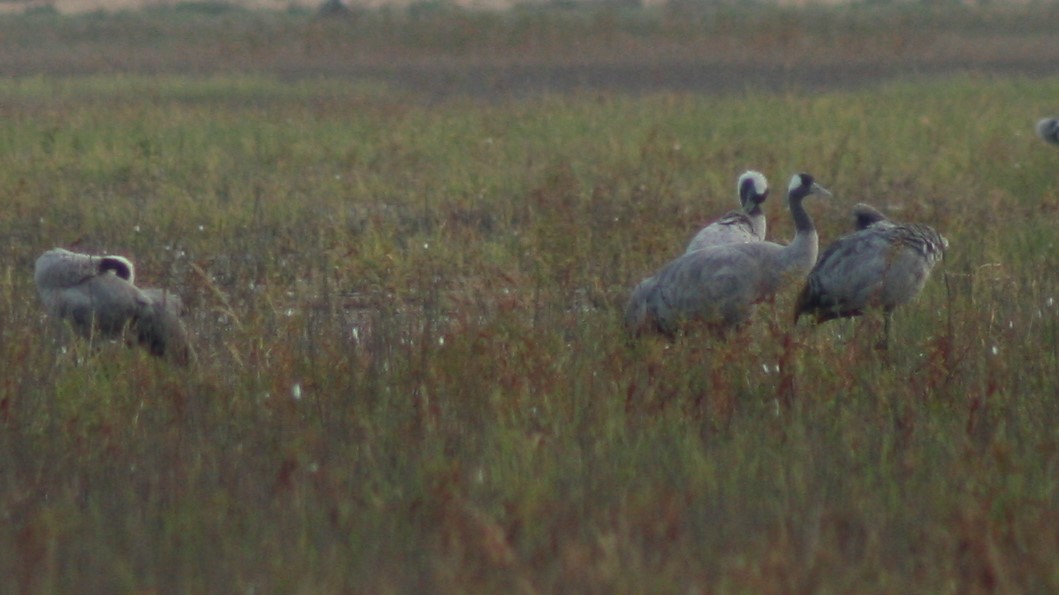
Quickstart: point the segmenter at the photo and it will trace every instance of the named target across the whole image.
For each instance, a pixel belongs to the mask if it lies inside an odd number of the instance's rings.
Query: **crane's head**
[[[855,230],[863,230],[876,224],[883,225],[892,225],[888,218],[882,213],[869,205],[861,202],[854,206],[852,213],[853,217]]]
[[[132,263],[124,257],[108,255],[99,258],[98,270],[100,274],[111,272],[120,278],[126,280],[131,284],[134,283],[134,267]]]
[[[768,185],[767,180],[764,175],[759,172],[750,170],[744,173],[739,177],[737,188],[741,205],[745,212],[749,213],[756,208],[767,199],[768,191]]]
[[[832,196],[831,192],[817,183],[811,175],[806,173],[798,173],[793,176],[788,187],[788,202],[795,201],[799,201],[811,195],[815,195]]]

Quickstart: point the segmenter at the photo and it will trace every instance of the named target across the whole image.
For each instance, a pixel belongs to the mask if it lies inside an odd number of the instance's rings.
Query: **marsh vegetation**
[[[215,14],[241,28],[233,49],[258,38],[259,53],[224,52],[218,69],[197,73],[195,52],[211,47],[187,31],[202,13],[6,17],[0,27],[84,38],[47,59],[2,52],[9,76],[0,82],[0,370],[0,592],[960,592],[1056,590],[1059,553],[1059,287],[1054,219],[1059,191],[1059,152],[1034,136],[1035,121],[1056,111],[1059,78],[954,73],[865,85],[696,93],[667,88],[630,94],[614,88],[545,89],[518,97],[448,92],[425,98],[387,76],[286,76],[262,64],[276,28],[302,33],[307,56],[317,39],[344,39],[340,27],[299,15]],[[777,184],[807,169],[835,194],[814,204],[813,218],[824,244],[849,231],[852,205],[868,202],[900,220],[927,222],[949,238],[950,250],[917,301],[896,311],[890,351],[875,350],[881,318],[793,327],[794,289],[760,308],[750,328],[722,342],[706,336],[627,342],[621,310],[635,282],[680,253],[697,228],[732,206],[732,179],[747,169],[761,170]],[[52,340],[33,285],[33,260],[55,244],[134,258],[140,282],[181,293],[198,363],[177,369],[139,350]],[[520,39],[487,17],[424,12],[439,47],[467,47],[465,58]],[[130,19],[162,56],[144,67],[118,63],[75,76],[57,64],[106,56]],[[630,20],[539,15],[536,32],[585,27],[603,47],[627,36]],[[786,42],[776,24],[780,48],[818,48],[837,41],[818,23]],[[782,199],[766,201],[770,239],[786,241],[794,234]],[[378,30],[402,54],[413,19]],[[750,12],[724,31],[776,17]],[[172,68],[184,48],[191,67]],[[1012,21],[995,18],[998,36]]]

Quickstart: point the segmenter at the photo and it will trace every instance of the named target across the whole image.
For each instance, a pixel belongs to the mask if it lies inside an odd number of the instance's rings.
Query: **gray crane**
[[[1036,125],[1036,132],[1039,137],[1050,144],[1059,145],[1059,118],[1053,117],[1040,119]]]
[[[701,229],[692,239],[686,249],[685,255],[706,247],[764,240],[766,232],[766,218],[760,206],[767,198],[768,190],[767,178],[759,172],[749,170],[740,175],[737,181],[737,192],[742,209],[731,211],[718,220]],[[626,313],[626,318],[641,319],[647,314],[643,309],[647,303],[647,297],[654,291],[657,282],[655,277],[651,276],[642,280],[633,291],[628,305],[638,311]]]
[[[949,242],[934,229],[922,224],[893,222],[867,205],[857,205],[854,210],[856,231],[840,238],[826,248],[808,277],[796,301],[795,322],[803,315],[813,316],[817,323],[839,318],[859,316],[871,309],[883,310],[885,318],[884,348],[889,343],[893,309],[915,298],[921,291],[935,266],[943,257]],[[875,213],[880,219],[864,213]]]
[[[179,317],[183,302],[175,294],[161,289],[141,289],[135,286],[134,265],[122,256],[94,256],[56,248],[43,253],[35,263],[34,279],[41,299],[49,315],[67,322],[83,337],[112,339],[123,337],[127,331],[153,355],[167,358],[184,366],[188,363],[190,352],[186,331]]]
[[[748,321],[757,303],[771,298],[784,287],[805,277],[817,259],[818,237],[812,220],[802,204],[804,199],[813,194],[831,195],[828,191],[817,183],[809,174],[801,173],[793,176],[788,188],[787,199],[796,230],[795,238],[786,246],[771,242],[760,241],[708,247],[684,255],[669,263],[655,275],[653,285],[643,290],[638,286],[627,305],[625,317],[626,328],[635,335],[654,330],[671,337],[686,323],[696,322],[722,334]]]
[[[695,235],[686,248],[686,254],[709,246],[760,241],[765,240],[766,230],[766,219],[761,205],[767,198],[769,189],[766,177],[758,171],[745,171],[737,180],[737,189],[741,210],[731,211],[718,220],[703,228]]]

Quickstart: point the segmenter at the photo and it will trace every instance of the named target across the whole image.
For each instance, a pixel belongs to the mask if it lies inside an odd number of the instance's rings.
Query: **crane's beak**
[[[828,197],[832,197],[833,195],[829,190],[815,182],[811,186],[810,194],[817,194]]]

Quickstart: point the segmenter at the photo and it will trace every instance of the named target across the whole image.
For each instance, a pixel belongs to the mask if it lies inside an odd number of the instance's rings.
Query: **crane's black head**
[[[853,208],[854,230],[863,230],[877,223],[889,221],[887,217],[879,211],[869,205],[863,203],[859,203]]]
[[[805,198],[810,195],[817,194],[827,196],[831,196],[831,192],[818,184],[810,174],[804,173],[798,173],[793,176],[788,187],[788,200],[800,200]]]
[[[98,271],[101,274],[108,272],[113,272],[116,276],[132,283],[133,279],[134,271],[132,263],[123,257],[113,256],[102,256],[99,261]]]
[[[768,191],[768,186],[767,181],[764,175],[755,171],[747,171],[741,175],[738,181],[738,191],[741,204],[745,211],[749,212],[762,203],[767,199]]]

